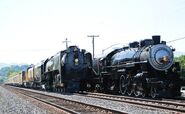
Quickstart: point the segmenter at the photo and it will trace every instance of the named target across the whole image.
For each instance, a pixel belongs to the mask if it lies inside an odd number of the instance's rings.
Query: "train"
[[[91,53],[90,53],[83,49],[81,49],[76,46],[71,46],[65,50],[63,50],[54,55],[49,58],[46,59],[35,65],[30,65],[30,67],[28,67],[26,71],[21,71],[23,72],[18,75],[14,76],[14,77],[9,79],[6,83],[9,84],[26,87],[29,88],[41,89],[45,90],[54,91],[71,92],[82,91],[87,90],[89,84],[91,80],[89,79],[93,76],[89,73],[91,73],[92,65],[92,58]],[[20,79],[22,80],[15,80],[16,78]]]
[[[180,96],[181,92],[180,91],[181,82],[180,75],[180,66],[178,62],[174,62],[174,57],[173,53],[175,49],[167,45],[165,41],[161,41],[160,36],[152,36],[152,38],[148,39],[141,40],[140,42],[136,41],[129,43],[129,45],[114,50],[105,55],[98,58],[92,58],[91,53],[80,49],[76,46],[71,46],[67,49],[59,52],[53,56],[47,59],[36,65],[32,65],[25,71],[18,75],[22,77],[21,82],[16,84],[24,87],[35,88],[39,88],[52,91],[69,92],[87,91],[108,93],[117,94],[140,97],[150,97],[154,98],[161,97],[175,97]],[[7,83],[11,83],[15,80],[8,80]]]

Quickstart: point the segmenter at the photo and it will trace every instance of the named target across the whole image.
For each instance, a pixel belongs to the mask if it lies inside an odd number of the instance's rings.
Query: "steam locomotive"
[[[92,75],[90,74],[91,72],[92,58],[91,54],[85,51],[86,50],[81,50],[76,46],[70,46],[67,50],[61,51],[46,61],[45,63],[44,79],[42,83],[49,89],[56,89],[60,91],[81,91],[85,90],[87,86],[90,81]]]
[[[143,97],[150,96],[153,98],[160,97],[174,97],[180,95],[180,81],[179,74],[180,68],[179,63],[174,61],[173,51],[176,50],[171,47],[167,46],[165,41],[160,41],[160,36],[152,36],[152,39],[146,39],[139,42],[132,42],[127,46],[122,48],[116,49],[107,54],[106,56],[98,58],[93,61],[93,68],[95,75],[94,82],[94,87],[96,91],[105,92],[114,92],[119,93],[123,95],[127,95],[141,96]]]

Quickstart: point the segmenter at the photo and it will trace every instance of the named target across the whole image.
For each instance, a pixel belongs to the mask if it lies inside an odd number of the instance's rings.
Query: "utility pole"
[[[66,43],[66,50],[68,47],[68,42],[71,42],[67,40],[69,39],[66,38],[64,42],[63,40],[62,43]]]
[[[89,36],[88,34],[88,37],[92,37],[92,41],[93,51],[93,60],[94,58],[94,39],[95,37],[99,37],[99,35],[91,35]]]

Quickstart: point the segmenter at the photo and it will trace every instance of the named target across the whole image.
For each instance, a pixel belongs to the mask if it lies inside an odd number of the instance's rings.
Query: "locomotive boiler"
[[[87,86],[90,81],[90,77],[91,77],[90,73],[92,62],[91,54],[85,51],[86,50],[81,50],[76,46],[70,46],[68,49],[61,51],[55,55],[50,58],[45,64],[45,72],[44,70],[45,84],[46,88],[53,90],[53,89],[57,91],[69,91],[67,92],[81,91],[85,90]]]
[[[129,44],[129,46],[114,50],[105,56],[94,60],[93,65],[96,76],[95,81],[97,82],[95,85],[96,90],[101,91],[107,91],[118,92],[124,95],[130,95],[141,96],[145,97],[146,96],[150,96],[153,98],[161,96],[168,97],[172,97],[180,95],[180,85],[179,72],[180,68],[178,63],[173,61],[174,57],[173,54],[174,48],[167,46],[165,41],[160,41],[160,36],[152,36],[152,39],[146,39],[139,42],[133,42]]]

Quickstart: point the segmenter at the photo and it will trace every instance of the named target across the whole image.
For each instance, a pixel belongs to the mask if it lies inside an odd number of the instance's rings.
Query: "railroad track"
[[[167,110],[171,112],[178,113],[185,113],[185,102],[181,102],[182,100],[165,99],[161,100],[155,100],[149,99],[139,98],[124,96],[113,95],[98,93],[94,93],[88,92],[84,94],[75,94],[77,95],[87,97],[89,97],[101,99],[114,101],[132,104],[140,106],[145,108],[148,107],[156,108],[164,110]],[[18,92],[20,93],[38,100],[54,106],[65,111],[73,114],[80,113],[125,113],[119,111],[108,109],[105,108],[87,104],[75,101],[71,101],[50,95],[43,94],[39,92],[40,93],[24,90],[25,89],[20,89],[16,88],[21,91]],[[68,104],[62,104],[66,102]]]
[[[74,101],[66,99],[59,97],[57,97],[52,95],[48,95],[43,93],[31,91],[23,89],[15,88],[14,86],[14,89],[16,89],[16,92],[20,93],[24,95],[35,99],[39,101],[43,102],[47,104],[55,107],[61,110],[71,114],[79,114],[84,113],[84,114],[88,113],[89,114],[93,113],[94,114],[94,113],[107,114],[107,113],[110,114],[127,114],[126,112],[120,111],[109,109],[102,107],[98,106],[85,103],[83,103],[78,101]],[[12,89],[12,88],[6,87],[4,88],[11,89]]]
[[[125,96],[111,95],[107,94],[95,93],[88,92],[85,94],[76,94],[82,96],[83,96],[96,98],[115,101],[126,103],[142,106],[145,106],[155,108],[171,111],[177,113],[185,113],[185,102],[181,102],[181,100],[166,99],[160,100],[156,99],[154,100],[150,99],[138,98]]]

